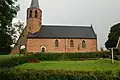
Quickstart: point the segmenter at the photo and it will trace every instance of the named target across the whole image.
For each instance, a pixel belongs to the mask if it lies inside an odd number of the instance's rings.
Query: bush
[[[114,58],[115,60],[119,60],[120,62],[120,55],[114,55]]]
[[[5,59],[1,59],[0,62],[0,68],[9,68],[13,67],[26,63],[30,60],[34,59],[38,59],[36,57],[26,56],[21,56],[17,57],[13,57]]]
[[[42,61],[52,61],[65,60],[70,60],[74,61],[79,60],[94,59],[105,58],[109,58],[109,55],[111,55],[110,52],[88,52],[86,53],[35,53],[32,55],[29,56],[32,58],[37,58],[41,60]]]
[[[35,54],[31,53],[32,55],[21,56],[9,58],[7,59],[0,60],[0,66],[1,68],[5,67],[9,68],[17,66],[28,62],[28,61],[31,62],[39,62],[39,60],[42,61],[53,61],[68,60],[74,61],[81,60],[92,59],[107,58],[105,57],[110,55],[110,53],[108,52],[91,52],[87,53],[37,53]]]
[[[72,71],[56,70],[36,70],[28,69],[24,70],[16,69],[0,69],[0,76],[1,74],[0,79],[3,80],[119,80],[120,78],[120,71],[115,72],[111,71],[102,71],[104,72],[98,71],[91,71],[87,72],[83,71]]]
[[[6,68],[4,67],[9,68],[22,64],[26,62],[25,61],[20,59],[14,58],[7,58],[9,59],[4,59],[0,60],[0,68]]]
[[[10,53],[0,52],[0,55],[8,55]]]
[[[26,52],[26,48],[24,48],[20,50],[20,54],[24,54],[25,56]]]

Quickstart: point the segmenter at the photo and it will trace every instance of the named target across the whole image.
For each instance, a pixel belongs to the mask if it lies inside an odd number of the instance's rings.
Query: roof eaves
[[[32,38],[36,39],[40,38],[44,38],[48,39],[49,38],[54,39],[58,38],[59,39],[98,39],[96,38],[89,38],[77,37],[32,37],[34,36],[30,37],[29,36],[26,38],[30,38],[34,39]]]
[[[97,39],[97,35],[94,30],[92,25],[91,23],[91,27],[94,34]]]

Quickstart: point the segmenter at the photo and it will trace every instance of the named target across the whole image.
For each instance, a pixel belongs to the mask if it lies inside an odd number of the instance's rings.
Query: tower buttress
[[[42,11],[39,7],[39,5],[38,0],[32,0],[31,5],[27,10],[27,31],[31,33],[33,33],[37,32],[41,29],[42,21]]]

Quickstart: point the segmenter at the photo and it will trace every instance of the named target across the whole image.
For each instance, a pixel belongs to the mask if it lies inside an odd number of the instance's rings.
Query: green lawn
[[[5,59],[17,56],[19,56],[19,54],[15,55],[0,55],[0,59]],[[23,56],[22,54],[21,56]]]
[[[4,59],[12,57],[12,55],[0,55],[0,59]]]
[[[115,70],[120,69],[120,61],[115,61],[113,65],[111,62],[111,60],[89,60],[87,61],[42,61],[39,63],[27,63],[16,67],[16,68],[29,69],[33,69],[48,70],[48,69],[51,70],[61,69],[64,70],[73,70],[86,71],[101,70]]]

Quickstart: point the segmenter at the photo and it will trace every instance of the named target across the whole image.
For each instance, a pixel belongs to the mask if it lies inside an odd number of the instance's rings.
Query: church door
[[[43,47],[41,51],[41,52],[45,52],[45,48]]]

